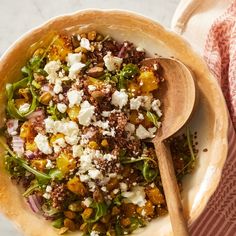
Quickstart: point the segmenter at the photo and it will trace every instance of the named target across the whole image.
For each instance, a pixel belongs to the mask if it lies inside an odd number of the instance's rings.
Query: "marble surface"
[[[115,9],[122,9],[131,10],[147,16],[155,20],[168,27],[170,24],[171,18],[177,5],[180,0],[115,0],[50,0],[0,0],[0,57],[8,47],[19,37],[24,33],[46,21],[52,17],[62,14],[69,13],[79,10],[90,8]],[[22,234],[17,231],[12,224],[1,215],[0,216],[0,236],[22,236]]]

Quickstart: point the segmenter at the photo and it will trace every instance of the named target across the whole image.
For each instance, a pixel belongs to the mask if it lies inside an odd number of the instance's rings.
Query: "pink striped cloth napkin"
[[[184,36],[203,56],[213,74],[218,81],[221,87],[226,100],[230,115],[229,122],[228,142],[229,146],[228,156],[224,167],[220,183],[214,194],[209,201],[206,208],[199,218],[190,226],[190,236],[236,236],[236,137],[235,133],[236,127],[236,0],[232,1],[226,0],[206,0],[202,1],[196,0],[182,0],[174,16],[172,23],[172,29]]]

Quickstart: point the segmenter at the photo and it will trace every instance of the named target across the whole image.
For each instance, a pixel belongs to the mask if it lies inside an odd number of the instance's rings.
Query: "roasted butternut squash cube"
[[[53,44],[50,46],[48,54],[48,57],[50,61],[55,61],[59,60],[64,62],[68,54],[72,52],[72,44],[71,40],[68,36],[64,35],[57,35],[59,36],[55,36]]]
[[[63,174],[67,174],[69,171],[74,169],[76,165],[76,161],[72,156],[71,154],[65,153],[61,153],[59,157],[58,157],[56,161],[57,165],[57,167]]]
[[[155,187],[153,188],[148,189],[147,188],[146,193],[150,201],[155,205],[161,204],[165,203],[165,200],[163,195],[157,187]]]
[[[137,79],[141,88],[141,91],[144,93],[148,93],[157,89],[158,87],[159,79],[155,76],[153,71],[143,71]]]
[[[72,192],[78,195],[84,197],[87,192],[86,188],[83,183],[82,183],[78,177],[73,177],[75,178],[70,179],[67,184],[67,188]]]
[[[31,165],[35,168],[40,171],[44,171],[45,167],[46,167],[47,161],[45,160],[33,160],[31,163]]]
[[[70,120],[74,121],[78,121],[78,116],[80,111],[80,107],[78,106],[74,106],[72,107],[67,109],[67,113],[70,119]]]

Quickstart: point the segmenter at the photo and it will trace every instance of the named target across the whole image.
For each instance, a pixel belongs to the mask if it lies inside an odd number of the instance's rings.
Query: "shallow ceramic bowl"
[[[194,74],[196,79],[196,84],[199,91],[199,101],[195,112],[189,123],[191,130],[198,132],[198,145],[199,153],[196,167],[193,173],[185,177],[183,187],[182,197],[185,211],[189,219],[189,223],[193,222],[200,214],[203,210],[207,202],[215,190],[219,182],[222,170],[227,154],[227,127],[228,129],[226,106],[220,89],[212,75],[208,71],[207,67],[203,61],[182,38],[173,33],[168,31],[155,22],[144,17],[133,13],[121,11],[109,11],[88,10],[69,15],[61,16],[53,19],[41,26],[31,31],[18,40],[4,55],[1,59],[0,64],[0,88],[1,86],[0,101],[3,105],[5,100],[4,89],[6,81],[13,81],[19,74],[20,69],[32,52],[31,45],[42,40],[49,32],[54,31],[59,32],[63,31],[78,32],[94,29],[102,33],[111,35],[118,40],[129,40],[137,45],[146,49],[150,57],[157,54],[165,57],[170,56],[177,58],[188,66]],[[21,190],[12,184],[7,173],[3,169],[3,164],[1,160],[0,171],[0,210],[10,219],[28,236],[55,236],[57,233],[48,222],[33,213],[27,205],[21,195]],[[155,235],[172,235],[170,220],[168,215],[151,222],[146,228],[136,233],[138,235],[152,236],[155,231]],[[0,120],[3,124],[4,108],[2,105]],[[203,152],[204,147],[208,149],[208,152]]]

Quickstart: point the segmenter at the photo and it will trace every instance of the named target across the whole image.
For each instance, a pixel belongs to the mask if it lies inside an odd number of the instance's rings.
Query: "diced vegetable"
[[[63,36],[59,35],[61,36],[56,36],[53,40],[53,42],[48,51],[48,59],[51,61],[55,61],[59,60],[64,62],[68,54],[72,52],[72,43],[68,36]]]
[[[155,205],[161,204],[165,203],[165,200],[163,195],[157,187],[153,187],[155,188],[148,188],[146,191],[146,193],[151,202]]]
[[[27,122],[24,122],[20,129],[20,137],[24,139],[28,139],[32,138],[32,127],[30,123],[31,122],[25,121]]]
[[[76,228],[75,223],[70,219],[66,218],[65,220],[64,218],[64,226],[70,230],[70,231],[74,231]]]
[[[78,106],[73,106],[72,108],[68,108],[67,111],[67,113],[69,117],[72,121],[78,121],[78,116],[80,111],[80,107]]]
[[[158,87],[159,80],[154,74],[152,71],[142,71],[140,75],[137,80],[138,80],[139,84],[141,87],[142,92],[144,93],[148,93],[153,91],[157,89]]]
[[[71,154],[65,153],[61,153],[57,159],[56,161],[57,165],[57,167],[63,174],[67,174],[69,171],[74,169],[76,165],[76,162],[74,158],[73,158]]]
[[[85,196],[85,195],[87,192],[87,190],[83,183],[80,181],[78,177],[73,177],[73,178],[69,180],[67,184],[67,188],[72,192],[80,196]]]
[[[35,168],[40,171],[44,171],[45,167],[46,167],[47,161],[45,160],[32,160],[31,165]]]

